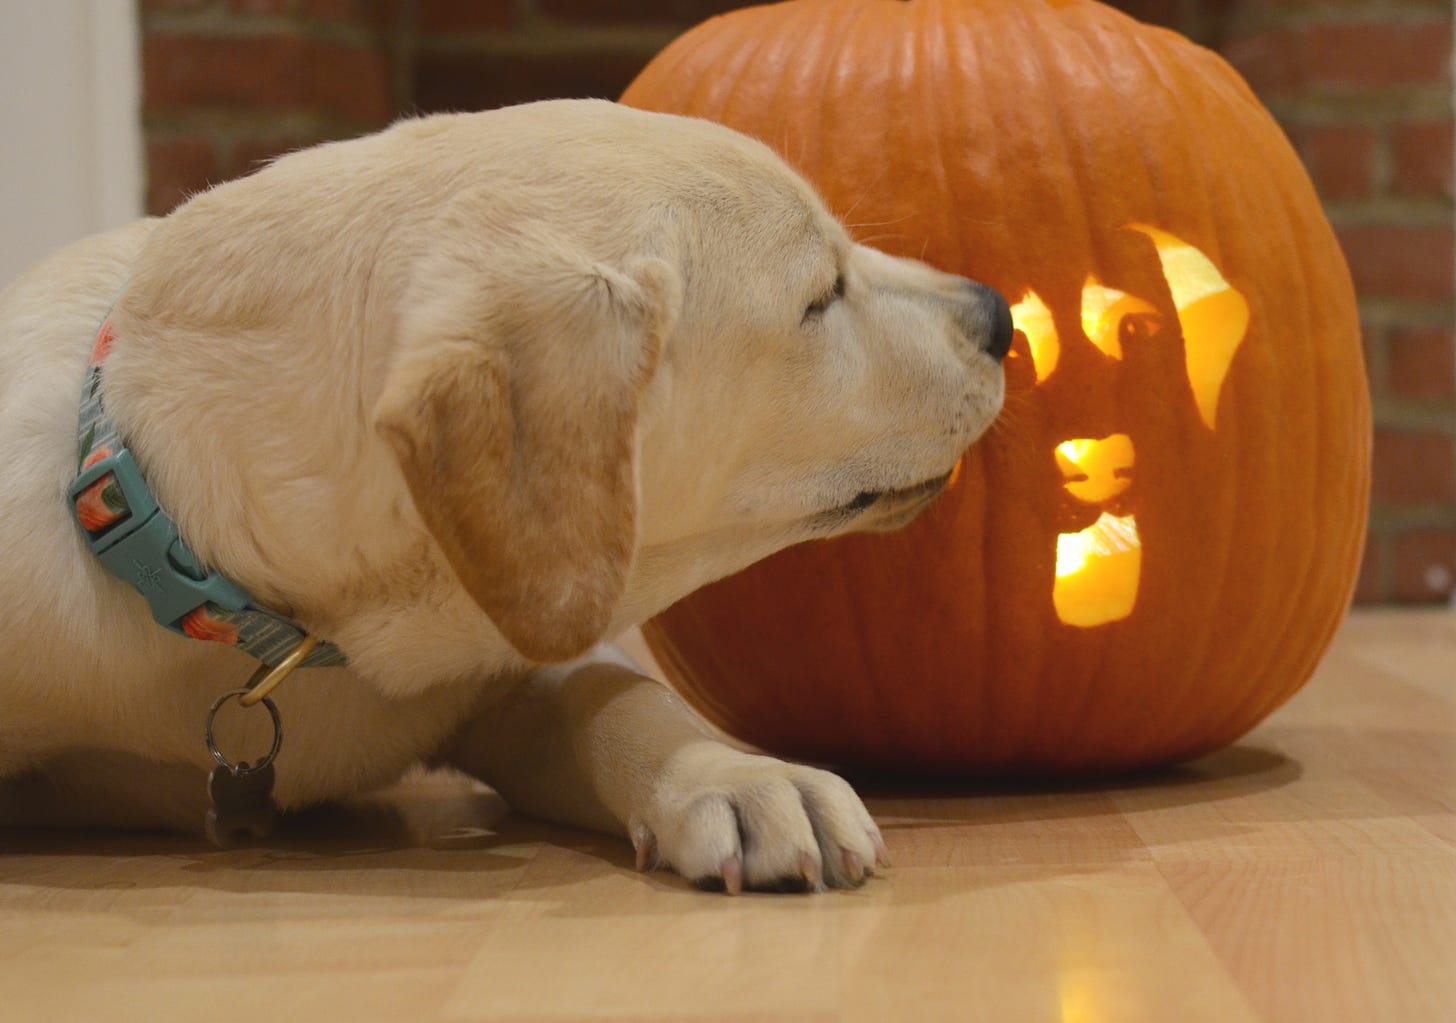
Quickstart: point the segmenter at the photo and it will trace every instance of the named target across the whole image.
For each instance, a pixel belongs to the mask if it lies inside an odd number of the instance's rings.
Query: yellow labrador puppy
[[[810,188],[763,146],[716,125],[593,102],[556,102],[405,122],[372,137],[309,149],[198,196],[174,213],[81,242],[42,263],[0,295],[0,775],[9,779],[4,809],[50,823],[197,827],[209,807],[203,727],[216,700],[282,655],[249,650],[227,592],[294,637],[326,640],[272,697],[287,732],[271,796],[284,809],[364,792],[422,762],[453,764],[490,783],[523,813],[630,836],[641,864],[669,866],[708,888],[852,886],[886,858],[877,828],[850,787],[832,774],[735,751],[711,739],[676,698],[601,644],[692,590],[797,541],[905,524],[939,491],[958,457],[998,413],[1011,323],[1002,298],[976,283],[855,245]],[[270,714],[225,706],[213,738],[230,763],[269,748]],[[97,551],[141,516],[146,493],[176,533]],[[207,589],[199,607],[161,612],[152,591],[183,575]],[[139,481],[124,485],[115,460],[124,446]]]

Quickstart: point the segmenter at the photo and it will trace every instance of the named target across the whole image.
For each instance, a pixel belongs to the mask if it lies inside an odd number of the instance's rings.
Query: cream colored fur
[[[987,304],[966,281],[854,245],[810,189],[765,148],[718,126],[592,102],[556,102],[405,122],[373,137],[306,150],[195,198],[170,216],[85,240],[42,263],[0,295],[0,772],[0,812],[53,822],[196,827],[204,808],[202,720],[214,697],[246,680],[255,663],[233,649],[179,637],[152,623],[145,603],[88,553],[61,496],[74,471],[78,390],[95,331],[111,304],[117,339],[104,375],[105,400],[161,502],[199,557],[348,653],[349,667],[300,672],[277,693],[287,732],[275,795],[290,808],[386,785],[418,761],[449,762],[479,775],[526,813],[630,834],[642,857],[725,885],[854,884],[879,856],[877,830],[850,788],[831,774],[736,752],[712,740],[673,696],[599,644],[699,586],[799,540],[904,523],[923,506],[941,478],[999,410],[1002,372],[986,346]],[[223,746],[246,752],[265,742],[266,714],[237,712],[220,721]],[[810,312],[842,274],[844,296]]]

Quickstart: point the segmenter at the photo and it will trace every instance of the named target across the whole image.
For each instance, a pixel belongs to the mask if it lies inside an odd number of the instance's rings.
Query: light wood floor
[[[1291,703],[1234,748],[1178,770],[1100,788],[868,792],[897,866],[852,894],[729,897],[694,892],[673,876],[634,874],[625,844],[508,817],[495,797],[454,779],[418,776],[371,804],[310,817],[268,848],[222,853],[181,838],[0,832],[0,1020],[72,1020],[535,1020],[965,1021],[1082,1023],[1294,1021],[1450,1023],[1456,1019],[1456,614],[1365,612],[1349,620],[1317,678]]]

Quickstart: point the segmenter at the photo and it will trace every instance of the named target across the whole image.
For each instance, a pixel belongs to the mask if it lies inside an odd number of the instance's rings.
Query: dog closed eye
[[[841,271],[836,277],[830,288],[811,301],[805,311],[802,322],[806,325],[823,316],[833,303],[844,296],[846,284],[844,275]]]

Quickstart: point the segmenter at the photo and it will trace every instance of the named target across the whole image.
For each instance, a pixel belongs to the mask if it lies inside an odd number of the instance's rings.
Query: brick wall
[[[1456,365],[1453,246],[1452,45],[1450,0],[1204,0],[1152,6],[1176,7],[1178,25],[1223,53],[1243,74],[1280,121],[1308,166],[1349,261],[1360,303],[1376,423],[1371,531],[1357,597],[1363,600],[1432,601],[1456,596]]]
[[[348,137],[383,127],[406,102],[408,83],[400,78],[410,7],[402,0],[143,0],[143,113],[148,165],[147,208],[161,214],[206,185],[244,174],[271,156],[322,140]]]
[[[1370,539],[1358,594],[1360,600],[1436,601],[1456,595],[1456,370],[1453,221],[1450,0],[1121,0],[1113,4],[1144,20],[1168,25],[1223,53],[1241,71],[1282,123],[1310,169],[1349,260],[1360,298],[1376,419],[1374,492]],[[266,157],[301,145],[375,129],[401,113],[484,108],[552,96],[616,96],[653,54],[685,27],[741,3],[700,0],[143,0],[148,208],[164,213],[191,192],[246,172]]]
[[[300,146],[374,130],[402,113],[479,109],[555,96],[617,96],[659,49],[691,24],[742,4],[715,0],[140,0],[143,20],[144,116],[149,172],[147,208],[163,214],[196,190],[248,172],[267,158]]]

